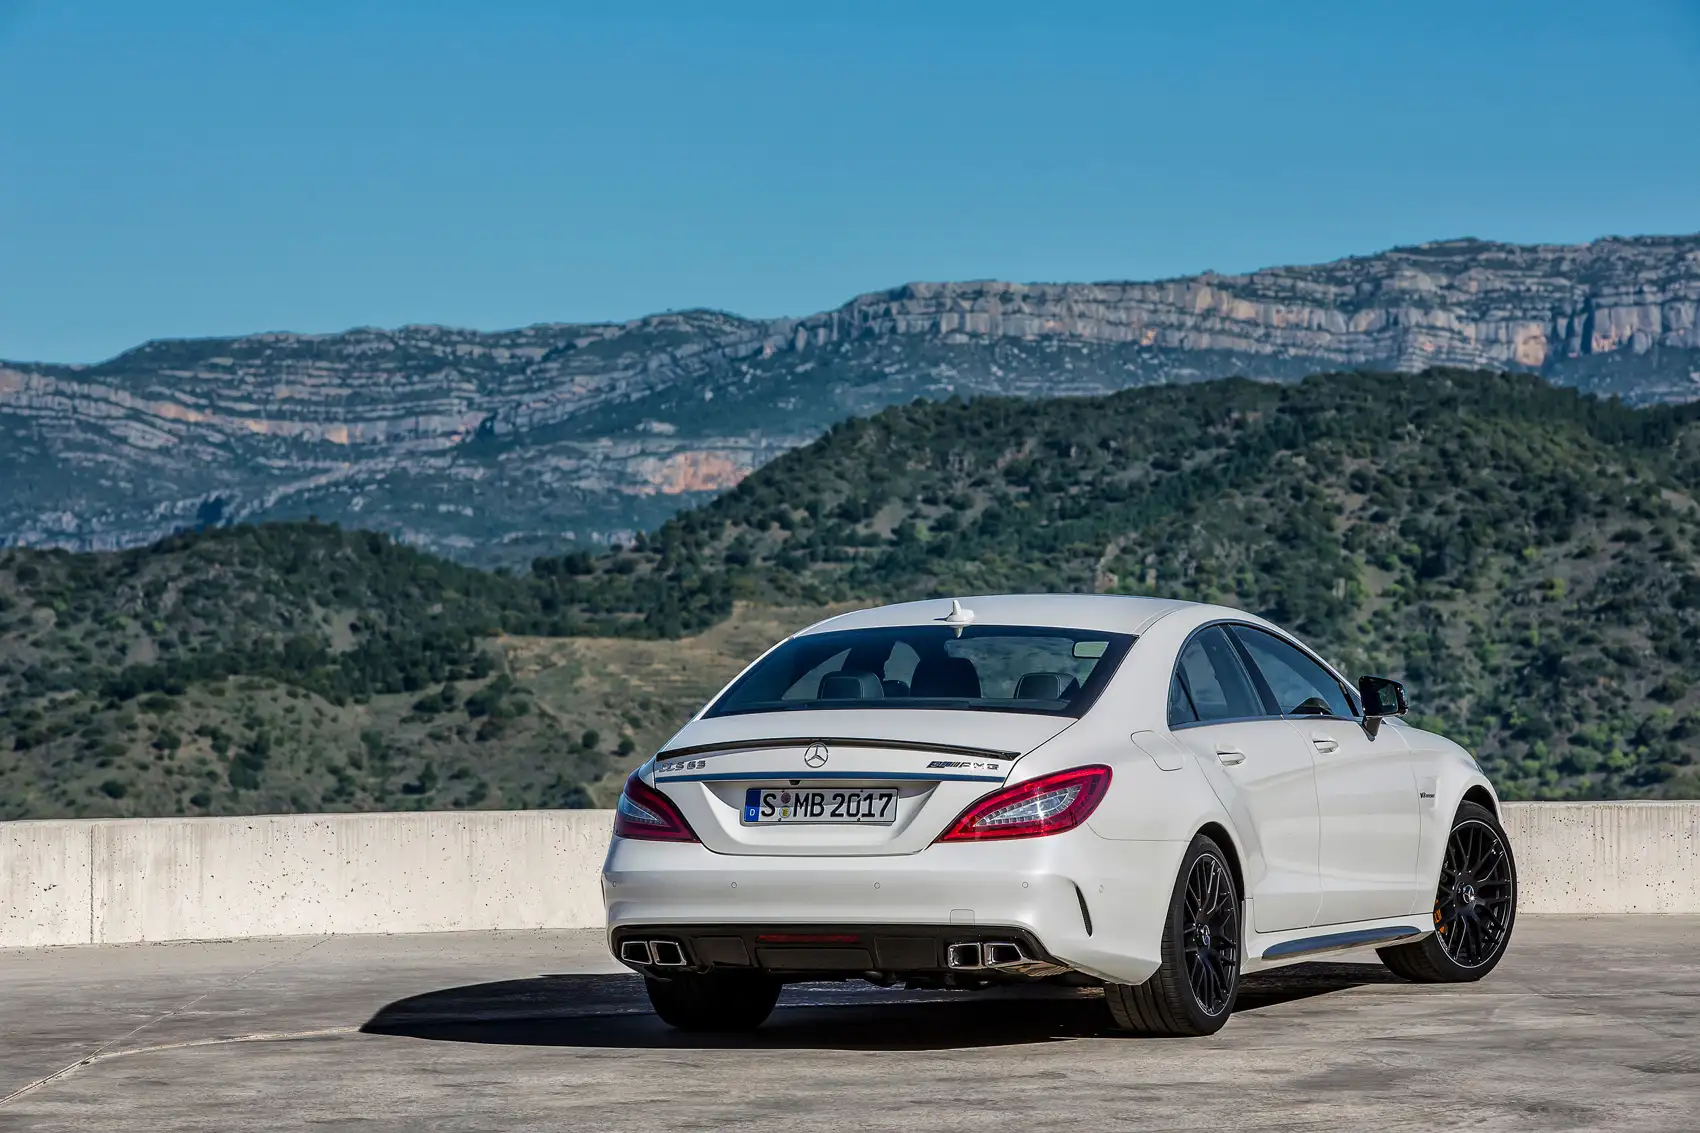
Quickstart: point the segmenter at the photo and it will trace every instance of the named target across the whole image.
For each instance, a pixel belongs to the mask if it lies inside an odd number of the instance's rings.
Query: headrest
[[[829,674],[821,678],[817,699],[827,700],[846,699],[883,699],[884,689],[880,678],[873,673],[851,671]]]
[[[982,695],[978,673],[972,662],[966,658],[945,656],[938,656],[922,660],[916,667],[911,684],[911,697],[978,698]]]
[[[1024,675],[1017,683],[1014,692],[1014,699],[1054,700],[1070,698],[1079,690],[1079,681],[1069,674],[1050,672],[1037,672]]]
[[[1061,674],[1042,672],[1028,673],[1021,677],[1015,687],[1013,698],[1027,700],[1049,700],[1060,699],[1065,682]]]

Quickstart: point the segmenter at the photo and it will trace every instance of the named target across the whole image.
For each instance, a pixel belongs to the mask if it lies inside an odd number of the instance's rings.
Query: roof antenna
[[[955,628],[955,636],[960,637],[964,628],[973,622],[975,617],[974,611],[963,607],[959,599],[952,598],[951,603],[951,609],[949,613],[938,620]]]

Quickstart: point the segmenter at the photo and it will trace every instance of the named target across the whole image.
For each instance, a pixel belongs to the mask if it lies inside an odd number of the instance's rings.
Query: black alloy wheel
[[[1461,803],[1449,835],[1439,877],[1433,912],[1434,934],[1418,942],[1381,949],[1378,954],[1394,973],[1418,982],[1462,982],[1480,979],[1495,967],[1505,952],[1515,920],[1517,893],[1515,861],[1503,828],[1492,812],[1474,803]]]
[[[1205,854],[1195,859],[1188,877],[1184,907],[1184,951],[1188,980],[1198,1004],[1206,1014],[1213,1016],[1226,1012],[1231,1003],[1236,986],[1239,956],[1239,916],[1232,878],[1220,856]]]
[[[1502,838],[1485,823],[1473,819],[1456,824],[1449,838],[1433,915],[1438,936],[1447,955],[1462,967],[1475,968],[1497,955],[1509,930],[1514,894],[1511,860]]]
[[[1222,848],[1208,836],[1198,835],[1181,861],[1161,945],[1161,966],[1143,985],[1107,984],[1105,998],[1114,1022],[1123,1029],[1153,1035],[1204,1036],[1219,1031],[1232,1011],[1239,987],[1241,943],[1240,895],[1231,866]]]

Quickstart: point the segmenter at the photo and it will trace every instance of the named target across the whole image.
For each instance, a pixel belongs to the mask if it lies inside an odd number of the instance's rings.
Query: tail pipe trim
[[[1004,941],[964,941],[949,944],[946,951],[947,967],[954,971],[1007,973],[1036,977],[1057,975],[1067,971],[1066,967],[1040,960],[1028,955],[1019,943]]]
[[[665,967],[685,967],[688,962],[682,946],[675,940],[626,940],[620,946],[619,959],[631,965]]]

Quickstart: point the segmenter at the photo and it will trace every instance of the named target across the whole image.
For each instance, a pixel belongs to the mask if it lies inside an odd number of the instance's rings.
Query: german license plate
[[[896,817],[898,793],[896,789],[843,787],[813,789],[751,787],[747,789],[742,817],[743,825],[798,824],[891,824]]]

